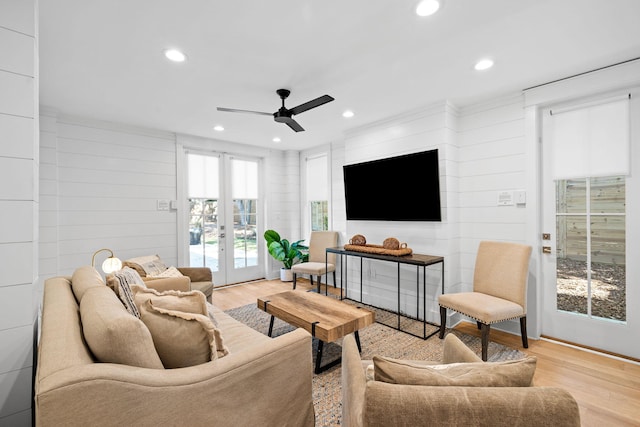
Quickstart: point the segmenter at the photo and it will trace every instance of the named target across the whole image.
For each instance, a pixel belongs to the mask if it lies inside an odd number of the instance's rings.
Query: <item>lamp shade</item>
[[[102,265],[102,269],[104,273],[108,274],[121,269],[122,268],[122,264],[121,260],[114,256],[113,251],[107,248],[103,248],[93,253],[91,265],[95,267],[95,261],[96,255],[101,252],[106,251],[110,253],[110,256],[104,261]]]
[[[104,261],[102,265],[102,269],[104,273],[109,274],[119,270],[122,268],[122,264],[121,260],[116,257],[109,257]]]

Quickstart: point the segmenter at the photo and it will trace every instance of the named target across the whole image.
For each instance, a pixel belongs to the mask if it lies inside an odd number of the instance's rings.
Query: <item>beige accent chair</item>
[[[190,290],[197,290],[205,294],[205,296],[208,302],[212,302],[213,278],[210,268],[206,267],[177,267],[177,270],[182,274],[190,279]],[[159,262],[161,266],[165,264],[158,255],[152,255],[150,256],[146,256],[134,258],[123,261],[123,267],[129,267],[135,269],[144,281],[147,282],[154,279],[147,276],[143,263],[144,261]]]
[[[347,427],[428,426],[475,426],[508,427],[516,425],[522,427],[555,426],[580,427],[580,412],[576,400],[565,390],[554,387],[524,386],[517,387],[451,386],[410,385],[377,381],[366,376],[367,368],[373,361],[361,360],[354,334],[343,337],[341,382],[342,386],[342,413],[341,426]],[[442,362],[416,361],[406,361],[410,363],[427,365],[442,364],[478,364],[479,358],[453,334],[448,334],[444,341]]]
[[[313,231],[310,236],[309,249],[309,258],[308,262],[296,264],[292,266],[293,278],[293,289],[296,289],[297,274],[309,274],[311,283],[313,287],[313,276],[317,276],[318,285],[318,292],[320,292],[321,282],[321,276],[333,272],[333,283],[335,288],[336,283],[335,264],[336,254],[326,254],[326,248],[337,247],[338,237],[338,232],[332,231]]]
[[[532,247],[515,243],[483,241],[479,246],[476,259],[473,283],[473,292],[466,292],[440,295],[439,300],[441,323],[439,334],[440,339],[444,338],[448,308],[476,320],[478,327],[481,331],[482,349],[482,360],[486,362],[489,335],[491,324],[514,319],[520,319],[520,324],[523,347],[528,348],[526,325],[526,301],[528,268]]]

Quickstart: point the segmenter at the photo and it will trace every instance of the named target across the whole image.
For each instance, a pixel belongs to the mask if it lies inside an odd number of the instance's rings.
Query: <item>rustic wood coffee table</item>
[[[375,313],[367,309],[356,307],[336,299],[316,293],[298,290],[284,292],[260,298],[257,301],[258,308],[271,315],[268,336],[272,335],[274,316],[292,325],[306,330],[319,340],[315,366],[315,373],[317,374],[341,362],[340,358],[321,367],[321,362],[324,343],[333,342],[350,333],[354,333],[359,350],[361,350],[358,330],[375,322]]]

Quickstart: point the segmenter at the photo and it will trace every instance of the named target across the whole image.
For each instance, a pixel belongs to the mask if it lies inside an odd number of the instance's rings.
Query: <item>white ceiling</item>
[[[422,19],[413,12],[418,0],[90,0],[39,1],[40,104],[63,113],[151,128],[280,149],[303,149],[340,139],[347,130],[446,100],[460,107],[561,78],[640,57],[640,0],[448,0],[438,14]],[[335,101],[294,117],[307,131],[298,133],[266,116],[217,112],[216,106],[272,112],[280,106],[277,88],[289,88],[292,92],[286,104],[289,108],[328,93]],[[163,49],[177,46],[189,56],[184,64],[171,63],[163,57]],[[478,73],[472,65],[486,55],[494,59],[495,67]],[[345,109],[352,109],[357,116],[347,120],[340,116]],[[224,133],[212,130],[217,123],[225,127]],[[276,135],[282,143],[271,142]]]

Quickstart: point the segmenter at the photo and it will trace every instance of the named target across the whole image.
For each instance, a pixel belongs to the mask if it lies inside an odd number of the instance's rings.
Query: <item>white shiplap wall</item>
[[[0,224],[0,259],[2,273],[0,277],[0,425],[15,426],[31,426],[33,354],[33,345],[39,306],[39,290],[36,285],[38,272],[37,264],[38,184],[38,100],[37,23],[35,2],[30,0],[7,0],[0,3],[0,44],[2,51],[0,63],[0,210],[2,217]]]
[[[50,112],[42,116],[41,147],[44,156],[41,171],[42,221],[40,231],[43,237],[41,244],[40,264],[46,273],[41,279],[61,274],[71,274],[78,266],[90,264],[93,252],[101,248],[111,248],[120,259],[157,253],[169,265],[175,265],[177,259],[176,236],[176,211],[157,211],[157,200],[176,200],[176,174],[175,137],[168,133],[145,130],[91,120],[60,116]],[[108,254],[103,252],[95,259],[98,267]]]
[[[457,204],[458,171],[456,137],[457,113],[454,106],[443,103],[367,126],[347,134],[344,145],[344,165],[434,149],[439,149],[440,186],[443,221],[437,222],[346,221],[346,240],[356,234],[363,234],[368,242],[381,244],[386,237],[394,237],[407,244],[417,253],[445,256],[445,286],[448,292],[459,288],[458,261],[458,220],[455,208]],[[392,263],[365,261],[363,265],[363,297],[365,302],[392,309],[397,307],[397,265]],[[437,304],[437,296],[442,289],[440,266],[427,269],[427,320],[439,323],[439,312]],[[416,267],[403,266],[401,270],[402,283],[401,311],[416,315],[415,285],[416,281]],[[359,261],[352,259],[349,269],[350,297],[359,299],[359,290]],[[344,188],[342,184],[335,189],[334,199],[344,199]],[[401,177],[397,177],[399,185],[403,185]],[[333,214],[340,219],[342,212]],[[344,209],[343,201],[339,206]],[[419,316],[424,317],[420,310]]]
[[[461,109],[459,120],[459,184],[460,246],[460,266],[462,291],[472,291],[473,273],[478,245],[481,240],[492,240],[527,243],[527,226],[526,205],[498,206],[497,202],[499,192],[524,190],[527,186],[527,173],[535,173],[535,171],[527,171],[525,136],[525,122],[522,96],[516,95]],[[497,327],[519,333],[519,322],[500,323]],[[529,310],[529,322],[535,323],[535,310]],[[532,193],[527,199],[528,203],[535,203],[535,198]]]
[[[300,155],[298,151],[277,151],[273,150],[266,160],[266,174],[267,184],[265,229],[272,229],[278,232],[282,238],[291,241],[295,241],[306,238],[302,235],[300,212]],[[279,271],[283,264],[275,260],[267,253],[265,247],[267,272],[266,277],[270,279],[280,277]]]

